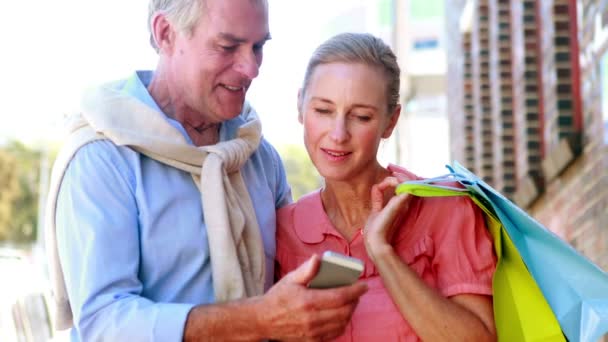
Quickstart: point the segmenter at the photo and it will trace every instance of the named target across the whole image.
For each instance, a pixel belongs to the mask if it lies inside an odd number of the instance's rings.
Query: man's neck
[[[151,96],[158,105],[165,115],[177,121],[183,126],[195,146],[203,146],[216,144],[219,140],[219,131],[220,123],[206,122],[202,116],[187,108],[175,104],[178,102],[171,93],[167,81],[163,76],[162,72],[158,71],[155,74],[147,88]]]
[[[220,124],[216,123],[210,124],[197,128],[190,125],[182,122],[183,127],[185,128],[186,132],[192,141],[195,146],[202,146],[213,145],[219,142],[219,132]]]

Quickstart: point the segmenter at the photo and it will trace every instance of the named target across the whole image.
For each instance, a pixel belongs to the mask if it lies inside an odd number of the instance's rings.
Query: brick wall
[[[582,10],[578,24],[578,37],[581,59],[586,62],[581,66],[580,87],[582,106],[582,143],[584,147],[580,156],[560,175],[548,183],[544,195],[529,208],[532,214],[548,227],[570,242],[575,247],[605,270],[608,270],[608,147],[603,140],[603,124],[601,104],[601,89],[599,73],[599,59],[602,55],[593,49],[593,42],[596,13],[608,10],[606,2],[601,7],[601,1],[594,1],[581,1],[579,5]]]
[[[604,270],[608,270],[608,178],[606,174],[608,167],[608,148],[597,143],[593,143],[586,146],[582,155],[558,177],[547,185],[544,194],[527,210],[538,220],[547,227],[568,241],[578,250],[588,257]]]
[[[460,21],[449,16],[461,17],[464,1],[446,0],[448,40],[454,40],[447,52],[457,58],[448,65],[450,124],[452,141],[452,156],[511,198],[543,224],[569,242],[603,269],[608,271],[608,146],[604,143],[598,53],[593,48],[595,14],[608,10],[608,2],[603,0],[558,0],[536,1],[481,0],[476,2],[475,13],[471,18],[469,34],[453,26]],[[488,160],[502,161],[488,166]],[[501,44],[501,39],[508,39],[510,44]],[[490,160],[487,151],[494,151]]]

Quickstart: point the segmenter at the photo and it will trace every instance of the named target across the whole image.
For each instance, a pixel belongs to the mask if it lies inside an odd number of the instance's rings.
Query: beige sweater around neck
[[[154,110],[132,97],[108,88],[99,88],[85,95],[81,114],[70,118],[68,124],[69,135],[56,160],[52,173],[46,215],[46,245],[55,302],[57,329],[67,329],[73,325],[72,314],[57,246],[55,220],[57,200],[63,176],[69,163],[79,148],[94,140],[107,139],[120,146],[126,146],[164,164],[190,173],[201,193],[210,251],[215,298],[219,302],[262,294],[264,287],[265,260],[261,236],[249,194],[241,176],[240,169],[258,147],[261,137],[261,125],[254,110],[246,102],[242,110],[247,122],[239,128],[237,138],[210,146],[197,147],[188,144],[182,134],[167,122],[163,114]],[[61,229],[77,229],[77,227],[61,227]]]

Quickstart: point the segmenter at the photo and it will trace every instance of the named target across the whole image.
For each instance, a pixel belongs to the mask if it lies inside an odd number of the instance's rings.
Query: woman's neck
[[[389,171],[379,165],[376,169],[370,172],[366,175],[362,175],[350,181],[336,181],[326,180],[325,186],[321,192],[321,197],[325,212],[336,229],[350,242],[358,230],[362,229],[369,215],[371,207],[371,201],[370,197],[371,187],[386,177],[390,175]]]

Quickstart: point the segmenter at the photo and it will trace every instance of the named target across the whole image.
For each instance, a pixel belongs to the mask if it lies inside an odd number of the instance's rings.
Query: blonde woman
[[[312,161],[325,181],[322,188],[279,210],[277,220],[277,277],[282,277],[313,255],[332,250],[362,259],[366,268],[360,279],[368,284],[369,291],[361,297],[349,325],[337,341],[490,341],[496,339],[493,317],[491,285],[496,260],[482,214],[471,201],[463,198],[420,198],[391,195],[400,180],[418,178],[400,166],[381,166],[376,157],[380,141],[390,137],[399,117],[399,69],[393,51],[379,39],[367,34],[341,34],[330,39],[318,47],[310,60],[298,98],[299,120],[304,125],[304,143]]]

